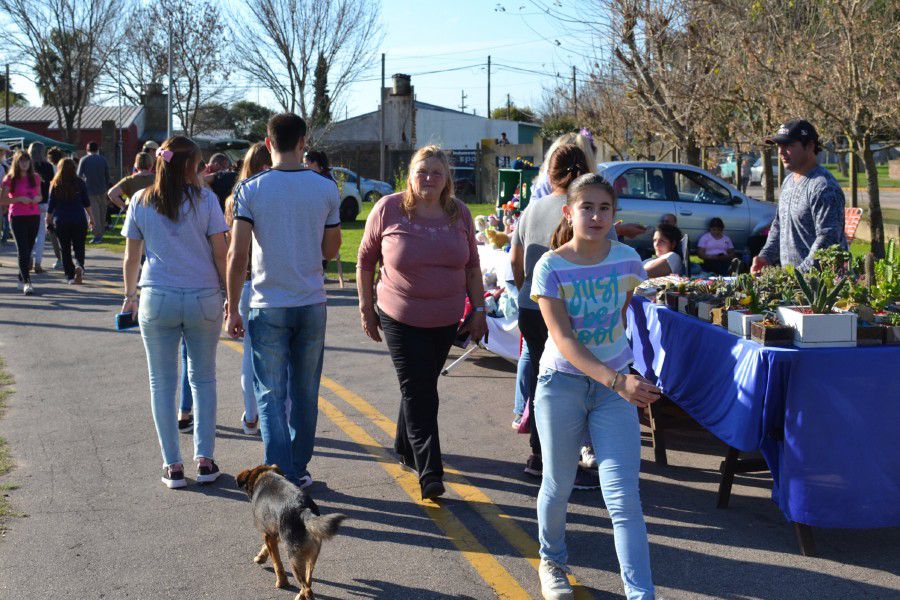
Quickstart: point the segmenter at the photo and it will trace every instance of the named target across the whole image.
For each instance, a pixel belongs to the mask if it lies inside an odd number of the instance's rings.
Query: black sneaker
[[[596,469],[588,469],[578,468],[576,472],[575,482],[574,483],[573,488],[577,490],[592,490],[600,488],[599,474]]]
[[[525,473],[534,477],[542,478],[542,460],[540,455],[531,454],[527,460],[524,470]]]
[[[163,468],[163,474],[161,480],[168,488],[173,489],[186,487],[187,483],[185,479],[183,470],[173,471],[168,467]]]
[[[198,470],[197,482],[202,484],[214,482],[219,476],[220,472],[218,467],[214,461],[210,460],[207,465],[201,465]]]
[[[434,499],[445,494],[445,488],[441,480],[432,480],[422,486],[422,499]]]
[[[191,413],[187,418],[181,419],[178,420],[178,428],[180,432],[185,433],[191,433],[193,429],[193,417]]]

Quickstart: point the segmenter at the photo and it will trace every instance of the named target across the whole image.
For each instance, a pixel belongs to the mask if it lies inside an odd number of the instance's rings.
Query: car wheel
[[[382,194],[375,190],[372,190],[367,193],[365,197],[366,202],[374,203],[378,201],[382,196]]]
[[[355,221],[359,213],[359,209],[357,199],[351,196],[343,200],[340,207],[340,218],[342,222],[350,222]]]

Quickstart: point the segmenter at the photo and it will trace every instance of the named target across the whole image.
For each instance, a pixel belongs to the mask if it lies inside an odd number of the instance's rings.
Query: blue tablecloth
[[[657,384],[704,427],[731,446],[743,451],[761,450],[773,474],[773,498],[788,520],[819,527],[864,528],[900,525],[900,346],[812,349],[786,349],[766,347],[733,335],[724,329],[635,297],[629,311],[629,326],[635,357],[635,368]]]

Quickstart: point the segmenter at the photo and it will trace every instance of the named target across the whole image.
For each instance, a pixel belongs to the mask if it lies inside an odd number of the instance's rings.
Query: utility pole
[[[488,55],[487,62],[487,110],[486,114],[487,118],[491,118],[491,57],[492,56]]]
[[[507,96],[507,100],[506,105],[507,111],[506,118],[511,121],[511,102],[510,95],[508,92]]]
[[[464,90],[462,90],[461,93],[461,102],[460,107],[459,107],[461,112],[465,112],[466,110],[466,106],[465,101],[468,96],[466,94]]]
[[[385,181],[385,95],[384,91],[385,87],[385,53],[381,54],[381,76],[380,99],[380,161],[379,180]]]
[[[123,109],[122,100],[122,75],[121,52],[117,49],[116,54],[118,73],[118,87],[117,91],[118,97],[118,152],[119,180],[124,176],[123,147],[123,120],[122,113]]]
[[[167,131],[166,135],[167,139],[171,138],[173,134],[173,55],[172,30],[171,17],[168,23],[168,85],[167,108]]]
[[[6,64],[5,69],[5,124],[9,126],[10,92],[10,69],[9,64]]]
[[[573,65],[572,70],[572,88],[573,106],[573,110],[574,118],[577,119],[578,115],[577,93],[576,76],[576,66]]]

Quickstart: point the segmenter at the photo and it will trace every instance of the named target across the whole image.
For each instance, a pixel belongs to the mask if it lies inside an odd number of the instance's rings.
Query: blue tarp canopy
[[[12,141],[22,141],[22,145],[26,147],[33,142],[39,142],[43,143],[48,147],[56,146],[65,152],[74,152],[76,146],[63,142],[22,129],[3,124],[0,124],[0,140],[10,143]]]

